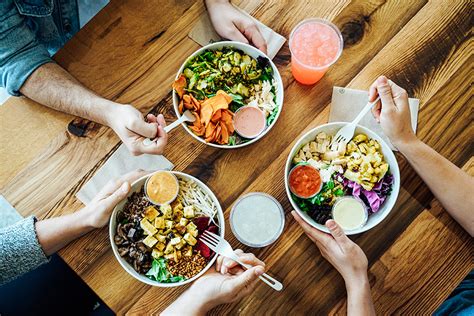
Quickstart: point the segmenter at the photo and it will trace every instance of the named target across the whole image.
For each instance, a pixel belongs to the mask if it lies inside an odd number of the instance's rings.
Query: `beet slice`
[[[194,223],[197,227],[199,234],[203,233],[208,227],[209,225],[209,217],[198,217],[193,220]]]
[[[203,257],[207,259],[209,259],[213,253],[208,246],[207,246],[200,240],[198,240],[195,246],[195,250],[200,252]]]

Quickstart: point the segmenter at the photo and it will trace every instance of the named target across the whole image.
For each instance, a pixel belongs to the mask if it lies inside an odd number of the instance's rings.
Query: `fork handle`
[[[367,104],[360,112],[352,122],[351,124],[357,125],[360,121],[371,109],[380,99],[380,97],[377,97],[377,98],[375,101],[371,103],[367,103]]]
[[[268,285],[277,291],[281,291],[283,288],[283,284],[278,281],[269,275],[265,273],[264,273],[258,278]],[[231,259],[235,261],[247,269],[248,269],[252,268],[252,266],[248,264],[246,264],[240,261],[236,255],[229,259]]]

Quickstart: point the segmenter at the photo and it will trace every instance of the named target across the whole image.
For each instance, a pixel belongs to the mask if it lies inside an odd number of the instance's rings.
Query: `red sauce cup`
[[[307,199],[311,198],[315,196],[321,191],[323,183],[318,169],[308,164],[298,164],[293,167],[289,173],[288,178],[289,188],[292,193],[296,196],[303,199]],[[296,184],[300,186],[305,186],[305,188],[296,189]],[[303,194],[302,189],[307,189],[305,190],[309,192],[307,194]],[[297,183],[295,183],[297,179],[301,179]]]

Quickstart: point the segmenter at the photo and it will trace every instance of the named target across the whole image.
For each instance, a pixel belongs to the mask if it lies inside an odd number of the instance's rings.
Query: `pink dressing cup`
[[[237,110],[234,114],[233,121],[235,131],[242,137],[250,139],[255,138],[261,134],[264,130],[266,126],[266,118],[264,112],[256,107],[250,106],[243,106]]]

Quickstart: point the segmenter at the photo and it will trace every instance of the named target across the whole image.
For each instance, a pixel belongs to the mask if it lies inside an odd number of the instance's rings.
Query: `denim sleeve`
[[[32,217],[28,217],[10,226],[0,229],[0,286],[5,283],[10,281],[24,273],[28,272],[45,263],[49,260],[46,256],[37,238],[35,227],[36,218]]]
[[[25,18],[19,13],[17,8],[12,0],[0,0],[0,64],[1,86],[5,87],[10,95],[20,95],[19,91],[25,81],[39,66],[52,61],[52,60],[47,50],[43,45],[39,43],[34,34],[26,24]]]

